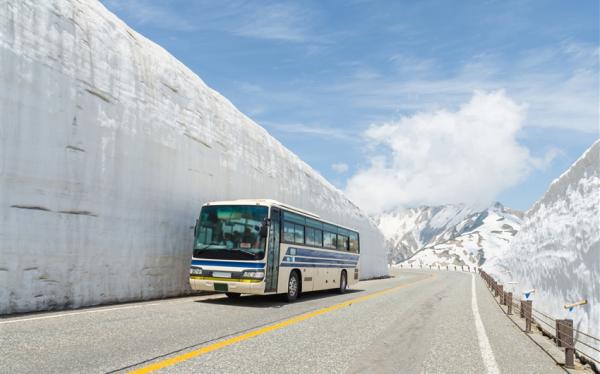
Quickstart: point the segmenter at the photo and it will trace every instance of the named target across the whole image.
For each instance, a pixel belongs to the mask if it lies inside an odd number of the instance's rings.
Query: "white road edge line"
[[[472,309],[474,316],[476,330],[482,358],[488,374],[499,374],[500,372],[487,335],[479,312],[476,293],[476,288],[475,277],[472,273]]]
[[[148,306],[155,306],[167,304],[180,303],[193,301],[202,299],[212,295],[194,297],[194,299],[178,300],[172,301],[146,302],[142,302],[142,304],[136,305],[130,305],[115,307],[104,307],[99,309],[79,311],[70,312],[43,316],[23,318],[19,318],[4,320],[0,319],[0,325],[7,324],[39,320],[56,318],[79,315],[105,312],[128,309],[142,308]]]

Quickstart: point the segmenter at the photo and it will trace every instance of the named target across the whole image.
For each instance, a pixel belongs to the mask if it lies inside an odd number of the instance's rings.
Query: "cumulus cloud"
[[[345,163],[335,163],[331,165],[332,169],[338,173],[344,173],[348,171],[349,170],[349,166]]]
[[[502,191],[522,181],[532,169],[549,161],[533,158],[526,147],[519,144],[516,137],[523,124],[527,109],[509,98],[504,91],[486,92],[478,91],[456,111],[442,110],[403,117],[399,121],[370,126],[364,134],[372,149],[369,167],[359,171],[348,180],[346,192],[351,199],[368,212],[375,213],[391,207],[461,203],[477,206],[488,204]]]

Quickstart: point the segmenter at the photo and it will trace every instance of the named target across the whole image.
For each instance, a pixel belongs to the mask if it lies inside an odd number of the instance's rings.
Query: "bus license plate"
[[[218,283],[214,283],[214,290],[216,291],[227,292],[228,290],[228,285],[226,284]]]
[[[214,276],[212,277],[223,278],[231,278],[231,273],[227,272],[223,272],[213,271],[212,275]]]

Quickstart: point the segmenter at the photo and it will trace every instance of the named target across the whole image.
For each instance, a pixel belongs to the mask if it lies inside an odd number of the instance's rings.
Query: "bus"
[[[190,271],[190,285],[193,290],[222,292],[232,299],[244,294],[267,295],[281,293],[288,302],[294,302],[302,292],[333,289],[343,294],[348,287],[358,282],[360,245],[359,233],[352,229],[323,220],[318,215],[272,200],[259,199],[212,202],[203,205],[195,226],[193,252]]]

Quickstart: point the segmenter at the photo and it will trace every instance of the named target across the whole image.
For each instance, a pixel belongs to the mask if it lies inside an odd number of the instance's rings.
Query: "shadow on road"
[[[291,304],[283,300],[283,295],[247,295],[236,299],[232,299],[227,297],[204,300],[195,300],[196,303],[210,304],[229,305],[236,307],[269,308],[279,308]],[[316,291],[304,293],[294,302],[294,304],[326,298],[333,298],[337,295],[333,292],[328,290],[326,291]],[[348,289],[345,294],[350,294],[364,292],[364,290],[354,289]]]

